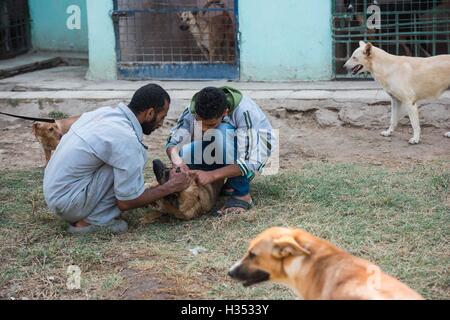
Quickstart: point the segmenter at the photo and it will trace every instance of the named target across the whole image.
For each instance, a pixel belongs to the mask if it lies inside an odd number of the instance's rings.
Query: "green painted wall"
[[[117,78],[117,70],[115,45],[115,36],[113,22],[111,18],[111,14],[113,9],[113,0],[87,0],[87,5],[89,32],[89,70],[87,76],[88,79],[95,80],[113,80]]]
[[[31,21],[32,42],[34,49],[45,50],[88,52],[88,34],[87,13],[86,0],[29,0],[29,6]],[[80,29],[69,29],[67,26],[67,21],[71,15],[67,10],[70,5],[77,5],[80,9]]]
[[[239,0],[239,18],[241,37],[240,55],[241,59],[241,80],[321,80],[332,79],[332,42],[331,19],[331,0],[284,0],[280,1],[266,0]]]

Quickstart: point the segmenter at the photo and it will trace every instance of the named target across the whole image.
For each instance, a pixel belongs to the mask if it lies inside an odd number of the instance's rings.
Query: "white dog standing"
[[[355,50],[351,58],[343,66],[354,74],[358,74],[366,71],[371,73],[377,82],[379,82],[386,92],[391,96],[392,102],[391,120],[389,129],[380,134],[384,136],[390,136],[396,128],[399,122],[405,115],[409,115],[413,130],[413,136],[409,141],[410,144],[419,144],[421,131],[420,127],[418,107],[417,103],[422,100],[435,99],[439,98],[450,86],[450,55],[442,55],[426,58],[399,56],[392,55],[379,48],[375,47],[370,43],[365,43],[361,40],[359,48]],[[450,138],[450,131],[444,135]]]

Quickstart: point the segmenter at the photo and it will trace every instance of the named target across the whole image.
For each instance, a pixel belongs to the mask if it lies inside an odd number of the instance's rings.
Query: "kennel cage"
[[[0,59],[8,59],[16,56],[29,50],[31,45],[30,36],[30,21],[27,0],[0,0]]]
[[[112,16],[115,28],[118,76],[122,79],[136,80],[149,79],[237,79],[239,74],[237,30],[237,0],[155,0],[115,0]]]
[[[420,57],[426,57],[450,53],[450,0],[333,0],[333,65],[335,78],[366,78],[371,76],[367,74],[352,76],[344,70],[343,65],[351,56],[353,52],[359,45],[360,40],[369,41],[375,45],[392,54]],[[379,6],[381,20],[380,29],[368,29],[368,21],[374,12],[366,13],[371,5]]]

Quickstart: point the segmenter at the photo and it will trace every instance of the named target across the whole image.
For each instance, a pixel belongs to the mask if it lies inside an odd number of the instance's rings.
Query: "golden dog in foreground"
[[[423,300],[422,296],[398,280],[382,272],[378,266],[366,260],[353,256],[325,240],[316,237],[303,230],[275,227],[264,231],[251,241],[247,254],[230,269],[228,275],[248,286],[266,281],[273,281],[291,287],[300,298],[319,300],[370,300],[374,299]]]

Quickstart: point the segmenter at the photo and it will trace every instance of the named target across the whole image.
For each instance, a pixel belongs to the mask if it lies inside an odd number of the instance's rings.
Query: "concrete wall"
[[[241,37],[241,80],[321,80],[332,79],[332,48],[331,13],[331,0],[285,0],[281,1],[265,0],[239,0],[239,17]]]
[[[265,0],[239,0],[239,28],[241,33],[240,56],[241,80],[258,81],[318,80],[332,79],[332,45],[331,22],[331,1],[325,0],[314,1],[308,0],[285,0],[281,1]],[[88,21],[89,29],[89,49],[90,68],[88,76],[91,79],[113,79],[117,77],[116,67],[115,38],[113,25],[110,15],[113,8],[113,0],[87,0]]]
[[[67,51],[84,52],[88,52],[88,28],[87,19],[86,0],[29,0],[29,6],[31,21],[32,44],[35,49],[44,50]],[[67,26],[67,20],[73,14],[67,13],[67,8],[72,5],[77,5],[80,9],[80,29],[69,29]]]
[[[113,80],[117,78],[115,33],[114,32],[113,22],[111,18],[111,13],[113,9],[113,0],[87,0],[87,5],[89,32],[89,70],[87,76],[88,79],[95,80]]]

